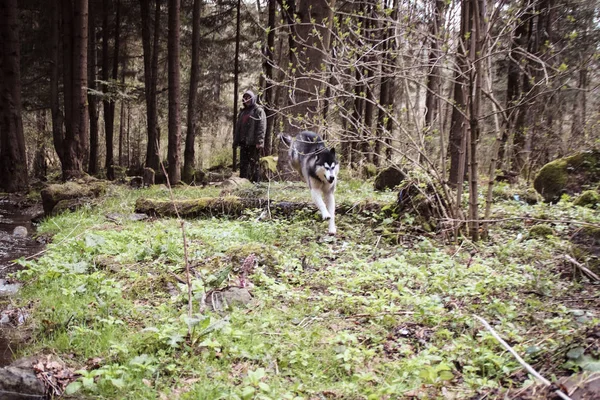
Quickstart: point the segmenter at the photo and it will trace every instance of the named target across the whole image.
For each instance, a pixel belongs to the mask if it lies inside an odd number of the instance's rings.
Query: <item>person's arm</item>
[[[258,149],[264,147],[264,143],[266,131],[266,115],[264,110],[261,106],[258,109],[258,121],[256,121],[255,133],[256,137],[256,143]]]

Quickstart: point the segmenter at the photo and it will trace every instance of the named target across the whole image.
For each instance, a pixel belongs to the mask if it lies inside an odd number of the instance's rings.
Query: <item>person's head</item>
[[[242,98],[242,102],[245,108],[253,105],[256,104],[256,98],[254,94],[251,90],[248,90],[243,94]]]

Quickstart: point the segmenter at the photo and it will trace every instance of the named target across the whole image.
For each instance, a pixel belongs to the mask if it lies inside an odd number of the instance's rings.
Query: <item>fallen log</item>
[[[311,203],[303,202],[276,201],[259,198],[244,198],[233,196],[225,197],[207,197],[194,199],[178,200],[174,201],[144,198],[139,198],[135,203],[135,213],[143,213],[155,217],[177,217],[177,213],[182,218],[192,218],[216,216],[240,216],[246,209],[258,209],[269,210],[273,215],[287,217],[300,210],[317,211],[316,206]],[[336,213],[341,214],[371,212],[381,212],[384,205],[366,201],[353,204],[343,203],[336,205]]]

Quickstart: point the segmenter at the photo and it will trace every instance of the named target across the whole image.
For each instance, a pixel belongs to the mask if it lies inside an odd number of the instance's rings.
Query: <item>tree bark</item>
[[[173,185],[178,184],[181,178],[180,161],[180,147],[181,135],[179,122],[180,120],[180,68],[179,64],[180,58],[179,29],[180,31],[180,0],[169,0],[168,15],[168,82],[169,86],[168,91],[169,112],[168,127],[168,173],[170,184]]]
[[[51,1],[51,32],[52,42],[51,54],[52,59],[51,66],[50,96],[53,140],[53,145],[62,167],[63,164],[64,136],[63,124],[64,122],[63,114],[60,107],[60,103],[59,82],[60,78],[59,71],[60,58],[59,47],[61,41],[60,28],[60,3],[56,1]]]
[[[142,34],[144,69],[144,85],[146,104],[147,128],[147,146],[145,166],[151,168],[156,172],[159,168],[159,152],[160,136],[158,128],[157,97],[158,65],[159,36],[160,28],[160,0],[155,0],[155,6],[154,23],[152,24],[150,13],[150,0],[140,0],[141,12]]]
[[[103,0],[103,22],[102,71],[103,88],[104,98],[103,102],[106,152],[105,162],[106,174],[107,179],[114,180],[114,120],[115,102],[112,98],[112,91],[108,83],[110,78],[112,77],[109,71],[110,66],[109,45],[110,38],[109,33],[110,0]],[[113,58],[116,59],[118,50],[118,24],[115,24],[115,43],[114,47]]]
[[[89,114],[90,124],[90,134],[89,151],[88,166],[87,173],[95,176],[98,172],[98,147],[99,131],[98,122],[99,118],[98,111],[98,103],[96,93],[88,93]],[[94,8],[90,6],[89,19],[89,35],[88,64],[88,84],[90,91],[97,91],[96,80],[96,64],[97,60],[96,37],[96,29]]]
[[[274,55],[275,39],[275,32],[276,4],[276,0],[268,0],[268,27],[267,42],[265,54],[266,58],[264,69],[265,73],[264,106],[265,104],[267,122],[265,140],[264,154],[268,155],[272,154],[274,117],[275,115],[274,110],[275,106],[274,101],[274,81],[273,68],[275,65]]]
[[[28,185],[27,164],[21,109],[20,47],[19,42],[18,9],[17,0],[0,0],[0,48],[2,49],[0,59],[0,187],[7,192],[13,192],[27,189]]]
[[[88,0],[63,0],[63,39],[65,58],[65,64],[63,68],[65,78],[64,82],[65,90],[65,119],[66,131],[64,143],[63,178],[65,180],[81,176],[83,172],[83,163],[86,143],[89,130],[89,120],[87,100],[87,57],[88,35]]]
[[[453,105],[452,111],[448,152],[450,156],[450,160],[449,183],[455,186],[463,181],[466,153],[465,140],[467,132],[468,122],[465,115],[466,111],[466,103],[465,92],[468,85],[467,78],[468,64],[466,58],[466,46],[468,46],[463,40],[469,31],[468,0],[462,0],[460,38],[458,44],[456,61],[457,65],[454,82]],[[461,191],[460,184],[457,189]]]
[[[196,124],[197,119],[196,104],[198,86],[199,68],[200,32],[200,23],[202,0],[194,0],[193,8],[192,27],[192,55],[190,77],[187,117],[187,127],[184,156],[183,181],[190,183],[194,179],[195,161],[195,139],[197,127]]]

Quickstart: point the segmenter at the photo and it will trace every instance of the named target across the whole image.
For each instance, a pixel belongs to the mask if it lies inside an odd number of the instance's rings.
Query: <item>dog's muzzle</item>
[[[332,176],[328,178],[328,180],[330,184],[334,182],[335,177]]]

